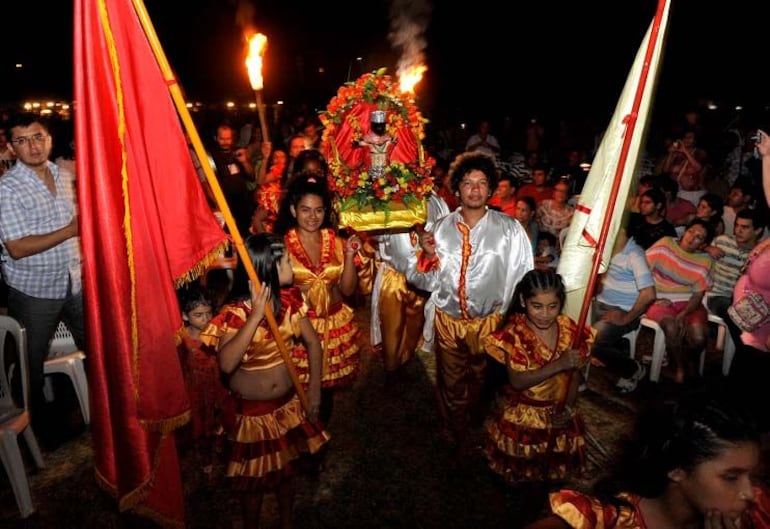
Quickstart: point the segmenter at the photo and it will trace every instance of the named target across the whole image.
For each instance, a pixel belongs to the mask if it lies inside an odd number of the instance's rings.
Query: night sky
[[[425,2],[336,0],[332,2],[271,0],[251,2],[253,24],[269,38],[265,70],[265,98],[268,103],[281,99],[289,103],[304,100],[321,109],[342,82],[382,66],[393,73],[401,51],[392,47],[387,35],[396,29],[389,13],[393,2],[400,2],[399,12],[410,20],[410,11],[423,14],[412,18],[425,40],[424,53],[430,71],[418,89],[419,103],[427,115],[442,114],[461,121],[472,116],[588,114],[600,120],[608,118],[657,4],[656,0],[620,0],[608,2],[503,2],[495,0]],[[749,111],[768,101],[765,80],[767,67],[766,16],[755,7],[764,3],[740,0],[716,3],[673,0],[668,38],[656,100],[656,109],[683,110],[696,102],[711,99],[731,108],[740,103]],[[188,99],[214,103],[232,98],[247,101],[252,97],[243,61],[244,49],[241,26],[236,21],[237,0],[145,1],[171,65],[177,72]],[[5,2],[3,8],[4,53],[0,54],[0,102],[13,102],[31,97],[72,98],[72,0],[42,2]]]

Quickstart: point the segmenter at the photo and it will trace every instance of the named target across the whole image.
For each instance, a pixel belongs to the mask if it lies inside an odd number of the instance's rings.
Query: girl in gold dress
[[[355,235],[346,239],[339,236],[330,222],[331,204],[325,179],[312,175],[299,175],[290,185],[276,225],[276,233],[285,233],[285,239],[294,273],[294,283],[301,291],[309,307],[308,315],[321,340],[323,352],[321,420],[327,425],[331,415],[334,390],[352,383],[358,369],[360,332],[355,320],[353,311],[342,299],[355,293],[358,281],[355,258],[362,245],[360,238]],[[307,375],[307,358],[299,356],[295,361],[300,380],[304,381]]]
[[[282,238],[267,234],[250,236],[245,244],[262,285],[251,286],[250,299],[228,303],[201,333],[201,340],[206,344],[216,347],[220,368],[228,377],[231,394],[225,407],[224,419],[230,446],[226,473],[231,489],[239,494],[242,502],[245,528],[258,527],[263,496],[266,491],[275,491],[283,527],[291,527],[294,490],[291,477],[299,468],[300,459],[305,455],[317,453],[329,439],[329,435],[318,423],[321,396],[320,385],[321,350],[318,338],[307,317],[307,308],[296,288],[281,288],[292,285],[292,270]],[[281,354],[276,339],[282,340],[289,350],[301,349],[310,361],[307,411],[301,404],[288,368]],[[279,337],[274,336],[264,317],[267,304],[271,306],[278,328]],[[301,336],[304,347],[294,341]]]
[[[509,384],[505,386],[498,407],[486,424],[486,451],[490,467],[510,482],[564,478],[568,471],[582,467],[583,428],[582,421],[574,408],[580,376],[576,371],[586,363],[592,338],[589,327],[580,330],[570,317],[561,313],[566,294],[561,277],[553,269],[529,271],[517,286],[511,306],[512,315],[502,329],[489,336],[485,342],[487,354],[506,365]]]

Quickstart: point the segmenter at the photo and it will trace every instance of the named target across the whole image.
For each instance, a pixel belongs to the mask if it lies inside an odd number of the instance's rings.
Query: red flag
[[[98,482],[117,497],[120,510],[132,510],[168,527],[184,526],[184,503],[173,431],[189,420],[189,408],[173,336],[182,324],[174,287],[198,273],[227,239],[206,204],[168,87],[130,0],[75,0],[75,72],[77,167],[81,235],[84,254],[84,288],[93,425],[92,433]]]

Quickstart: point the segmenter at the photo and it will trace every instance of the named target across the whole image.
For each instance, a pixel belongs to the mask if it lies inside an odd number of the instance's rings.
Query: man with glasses
[[[0,241],[2,245],[2,273],[9,288],[8,301],[8,314],[22,323],[27,329],[32,419],[46,446],[52,418],[44,415],[43,378],[43,365],[52,338],[60,320],[66,324],[80,349],[85,349],[83,305],[81,286],[81,265],[74,181],[73,175],[50,161],[52,140],[49,129],[39,116],[32,114],[19,114],[8,122],[9,143],[17,161],[0,180]]]

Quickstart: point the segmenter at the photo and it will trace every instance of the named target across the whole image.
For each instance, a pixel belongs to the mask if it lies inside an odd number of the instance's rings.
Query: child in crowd
[[[557,240],[555,236],[549,232],[540,231],[537,240],[537,248],[534,259],[535,264],[535,268],[541,270],[556,269],[559,261],[559,256],[557,246]]]
[[[197,457],[202,460],[204,473],[210,477],[213,467],[217,439],[222,432],[221,416],[223,403],[227,395],[226,387],[222,382],[215,348],[201,342],[201,331],[207,327],[212,317],[212,302],[207,292],[201,287],[195,285],[178,290],[178,295],[184,326],[178,335],[178,351],[190,405],[191,419],[189,431],[189,439],[194,445]]]
[[[593,334],[589,327],[580,330],[572,319],[561,313],[566,296],[565,286],[560,276],[553,270],[532,270],[525,275],[516,288],[511,306],[511,315],[502,329],[489,336],[484,343],[487,353],[507,367],[509,385],[504,386],[497,408],[485,424],[487,439],[485,449],[490,467],[510,483],[564,478],[569,471],[583,468],[582,450],[584,443],[582,421],[574,408],[581,376],[579,371],[586,363]]]
[[[226,475],[233,490],[241,493],[245,528],[258,527],[264,491],[271,490],[276,492],[282,527],[291,527],[294,492],[291,478],[302,455],[316,453],[329,439],[329,435],[317,422],[320,403],[321,373],[321,347],[318,337],[306,315],[307,308],[298,289],[289,287],[293,281],[292,267],[282,238],[271,234],[261,234],[248,237],[246,247],[261,285],[251,285],[250,299],[227,304],[202,334],[203,340],[216,345],[221,369],[229,378],[231,397],[228,401],[226,424],[230,449]],[[302,336],[309,360],[308,410],[304,410],[294,386],[289,367],[284,361],[276,340],[281,339],[290,351],[295,348],[295,338]],[[265,318],[268,303],[278,325],[279,336],[275,337]]]

